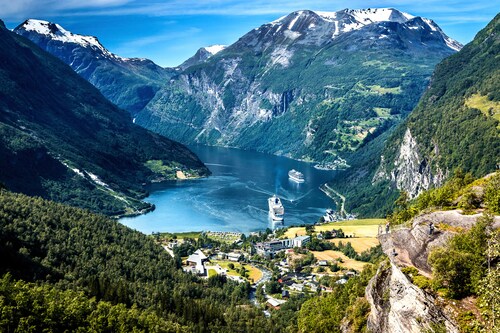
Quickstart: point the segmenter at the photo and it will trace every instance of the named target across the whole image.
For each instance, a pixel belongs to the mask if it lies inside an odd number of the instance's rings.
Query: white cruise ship
[[[302,183],[305,182],[304,176],[301,172],[297,171],[294,169],[293,169],[288,172],[288,174],[289,178],[294,181],[298,183]]]
[[[275,195],[274,195],[268,199],[269,211],[269,213],[273,221],[283,221],[284,212],[284,208],[281,202],[280,198]]]

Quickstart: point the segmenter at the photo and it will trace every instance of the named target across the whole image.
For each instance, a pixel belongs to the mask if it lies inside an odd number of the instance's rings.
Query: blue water
[[[312,164],[267,154],[228,148],[197,146],[189,147],[196,153],[212,172],[212,176],[203,179],[175,181],[152,185],[149,189],[151,195],[145,200],[156,205],[156,210],[147,214],[130,218],[122,218],[120,222],[143,233],[160,232],[209,231],[236,231],[247,233],[282,226],[279,224],[273,224],[268,215],[267,199],[275,193],[281,198],[285,209],[285,226],[301,224],[313,224],[322,216],[327,208],[335,208],[334,202],[319,190],[319,186],[333,177],[335,171],[325,171],[314,169]],[[302,172],[307,182],[298,184],[288,179],[288,171],[292,168]]]

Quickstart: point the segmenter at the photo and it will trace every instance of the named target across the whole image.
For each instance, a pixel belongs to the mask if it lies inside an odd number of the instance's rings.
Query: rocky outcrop
[[[373,179],[373,183],[377,182],[383,179],[390,180],[395,185],[398,190],[406,191],[409,194],[410,198],[414,198],[422,192],[431,188],[441,186],[448,173],[442,171],[438,166],[433,168],[431,159],[420,154],[417,141],[412,135],[410,129],[407,128],[396,158],[392,161],[386,161],[382,155],[380,166]]]
[[[391,263],[385,266],[381,266],[374,278],[369,283],[366,290],[366,296],[371,306],[371,311],[369,316],[367,325],[370,332],[377,333],[420,333],[427,329],[431,329],[433,325],[438,325],[446,327],[446,332],[459,332],[458,328],[453,322],[436,304],[436,300],[422,290],[411,283],[408,279],[392,261]]]
[[[390,229],[388,233],[380,234],[379,238],[383,251],[390,257],[390,262],[380,267],[376,275],[370,282],[366,290],[366,297],[371,306],[371,312],[368,321],[368,327],[371,332],[402,332],[421,332],[435,325],[445,326],[447,332],[458,332],[457,326],[449,315],[449,309],[441,307],[439,300],[413,284],[402,272],[400,267],[414,266],[424,276],[431,277],[431,268],[426,260],[433,248],[443,246],[456,233],[452,230],[469,229],[474,225],[481,214],[469,215],[462,215],[460,210],[440,211],[420,215],[413,219],[412,224],[407,227],[403,226]],[[500,216],[495,216],[493,227],[500,228]],[[433,229],[430,233],[430,223],[434,224]]]

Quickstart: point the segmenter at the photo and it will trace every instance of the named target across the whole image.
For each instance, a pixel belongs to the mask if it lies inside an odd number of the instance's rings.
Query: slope
[[[461,47],[448,38],[433,21],[390,9],[368,9],[364,10],[344,10],[333,13],[314,12],[306,10],[295,12],[251,31],[234,43],[202,63],[190,67],[172,78],[169,85],[162,88],[137,117],[137,123],[156,132],[186,143],[196,142],[213,145],[225,145],[289,156],[300,159],[322,161],[339,161],[397,124],[413,109],[426,86],[435,64]]]
[[[0,150],[2,154],[0,180],[10,189],[32,195],[37,195],[112,215],[136,212],[149,206],[138,200],[146,195],[141,184],[151,181],[175,177],[175,171],[182,169],[196,175],[206,175],[208,171],[197,157],[184,146],[149,132],[133,124],[128,114],[109,102],[91,85],[59,60],[39,48],[28,40],[9,31],[2,25],[0,29]]]
[[[500,131],[498,115],[500,111],[500,68],[497,60],[500,49],[499,36],[500,18],[498,14],[485,28],[478,33],[473,41],[465,46],[460,52],[446,59],[437,66],[430,87],[408,118],[394,133],[388,140],[383,151],[381,160],[377,164],[371,156],[365,156],[359,159],[351,173],[341,175],[332,185],[348,196],[348,208],[357,210],[365,215],[382,214],[391,208],[373,205],[381,192],[386,197],[391,196],[395,199],[397,190],[406,191],[412,199],[424,190],[441,185],[457,167],[478,177],[498,169],[500,152]]]
[[[221,332],[240,331],[271,332],[271,323],[262,312],[252,307],[236,306],[247,303],[249,285],[228,281],[218,277],[203,281],[192,275],[184,273],[178,268],[176,263],[161,246],[155,243],[152,238],[127,228],[116,221],[78,209],[41,199],[0,190],[0,274],[9,273],[11,277],[0,279],[0,304],[3,311],[0,315],[0,331],[14,331],[15,326],[20,331],[78,331],[105,331],[130,332],[137,328],[150,332]],[[11,283],[11,278],[37,284]]]
[[[45,21],[31,19],[24,22],[15,28],[14,32],[31,40],[41,48],[54,55],[70,66],[79,74],[99,89],[105,97],[120,107],[134,114],[143,108],[151,99],[160,88],[176,72],[172,69],[166,69],[159,66],[147,59],[135,58],[125,58],[117,56],[104,48],[96,37],[73,34],[57,24]]]

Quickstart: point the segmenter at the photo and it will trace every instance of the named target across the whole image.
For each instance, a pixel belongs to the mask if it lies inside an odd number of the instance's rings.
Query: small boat
[[[293,169],[288,172],[288,174],[289,178],[294,181],[298,183],[302,183],[305,182],[304,176],[301,172],[297,171],[294,169]]]
[[[280,198],[275,195],[274,195],[268,199],[269,213],[273,221],[283,221],[284,212],[284,208],[281,202]]]

